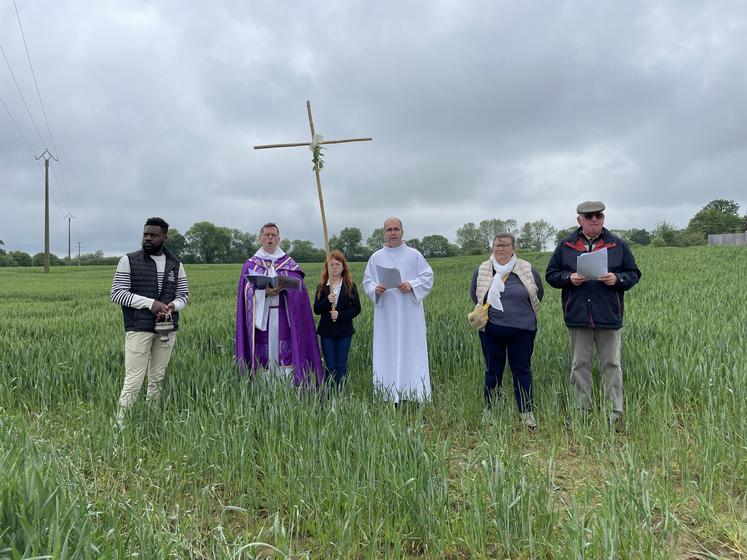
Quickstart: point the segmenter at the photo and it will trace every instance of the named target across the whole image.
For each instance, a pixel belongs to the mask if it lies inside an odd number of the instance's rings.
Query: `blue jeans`
[[[503,374],[507,356],[512,372],[514,393],[516,402],[520,412],[528,412],[532,410],[532,389],[531,360],[536,332],[527,330],[501,326],[488,322],[485,331],[479,333],[482,346],[486,361],[484,396],[487,405],[491,406],[496,386],[501,387]]]
[[[336,386],[340,386],[344,381],[347,375],[348,363],[348,356],[352,340],[352,336],[348,336],[343,338],[334,338],[320,337],[321,347],[324,358],[326,369],[326,378],[333,379]]]

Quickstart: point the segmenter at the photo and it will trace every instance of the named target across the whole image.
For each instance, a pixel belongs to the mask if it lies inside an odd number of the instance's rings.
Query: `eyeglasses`
[[[586,220],[590,220],[595,218],[598,219],[602,219],[605,217],[604,213],[600,212],[595,212],[597,213],[584,213],[583,215]]]
[[[494,243],[494,248],[503,248],[512,247],[512,244],[510,243],[496,243],[495,245]]]

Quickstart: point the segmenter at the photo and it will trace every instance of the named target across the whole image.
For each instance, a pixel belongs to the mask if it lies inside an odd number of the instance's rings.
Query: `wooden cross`
[[[307,100],[306,104],[312,140],[309,142],[262,145],[255,145],[254,149],[261,149],[291,147],[308,146],[312,147],[314,155],[313,159],[316,182],[321,214],[327,266],[329,266],[330,250],[329,245],[327,224],[320,177],[320,171],[323,164],[320,151],[322,145],[356,142],[372,141],[372,138],[356,138],[336,140],[322,140],[316,135],[312,115],[310,101]]]

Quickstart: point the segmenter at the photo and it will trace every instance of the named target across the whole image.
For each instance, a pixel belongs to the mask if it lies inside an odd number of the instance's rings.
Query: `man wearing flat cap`
[[[585,413],[592,410],[592,358],[595,346],[600,367],[604,393],[610,402],[609,421],[616,431],[622,431],[623,395],[623,384],[621,362],[621,329],[623,325],[624,293],[639,281],[641,273],[627,244],[604,227],[605,205],[598,201],[586,201],[577,206],[579,228],[561,241],[556,248],[546,269],[546,280],[553,287],[562,289],[562,306],[565,323],[569,332],[572,356],[570,380],[577,398],[577,404]],[[603,250],[607,251],[607,272],[595,278],[589,278],[577,273],[578,255]]]

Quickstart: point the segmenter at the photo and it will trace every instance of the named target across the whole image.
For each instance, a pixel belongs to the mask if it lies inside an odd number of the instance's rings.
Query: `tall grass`
[[[481,258],[435,260],[436,284],[426,303],[434,402],[395,410],[372,393],[370,361],[372,306],[365,300],[351,351],[350,382],[341,394],[327,398],[301,393],[276,380],[238,381],[232,359],[237,266],[188,266],[193,301],[186,310],[167,378],[162,406],[153,408],[139,401],[120,432],[112,422],[122,378],[123,336],[120,311],[107,301],[113,268],[55,269],[48,275],[21,269],[0,269],[0,558],[307,558],[500,557],[523,558],[635,558],[742,557],[747,553],[747,390],[745,384],[747,303],[740,296],[747,271],[746,252],[738,248],[642,249],[635,253],[645,278],[628,296],[623,341],[627,433],[617,434],[607,428],[602,397],[589,423],[574,417],[566,429],[569,352],[557,291],[547,288],[533,363],[538,431],[521,430],[510,390],[490,414],[483,412],[481,384],[484,365],[476,337],[466,324],[469,277]],[[548,255],[528,255],[543,272]],[[319,272],[318,265],[307,268],[310,288]]]

